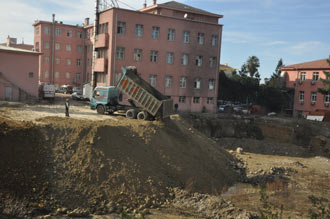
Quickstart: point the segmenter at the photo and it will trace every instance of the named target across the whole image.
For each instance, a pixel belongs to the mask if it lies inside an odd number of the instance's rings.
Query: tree
[[[248,72],[246,64],[244,64],[241,66],[241,70],[239,70],[239,74],[242,76],[243,75],[247,75]]]
[[[281,67],[284,66],[282,58],[278,61],[277,67],[276,65],[275,71],[272,76],[272,78],[279,78],[281,74]]]
[[[246,65],[247,70],[250,76],[250,77],[254,77],[256,75],[260,75],[256,73],[258,73],[258,68],[260,67],[260,63],[258,58],[255,56],[250,56],[247,61],[245,65]]]
[[[276,65],[275,71],[272,75],[270,79],[267,81],[265,80],[266,85],[270,87],[282,88],[281,87],[281,67],[284,66],[283,63],[282,57],[278,62],[277,67]]]
[[[322,79],[320,79],[325,86],[325,88],[318,88],[318,92],[324,95],[326,95],[330,94],[330,72],[325,72],[324,70],[325,77],[326,75],[325,79],[320,78]],[[330,67],[330,57],[329,59],[327,59],[328,64]]]

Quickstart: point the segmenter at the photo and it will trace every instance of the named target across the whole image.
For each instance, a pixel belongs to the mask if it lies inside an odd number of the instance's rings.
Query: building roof
[[[164,4],[159,4],[159,6],[163,6],[176,9],[187,11],[190,11],[196,13],[208,14],[212,16],[217,15],[215,16],[224,17],[221,15],[219,15],[211,13],[207,11],[196,8],[191,6],[174,1],[169,1],[171,2],[162,3]]]
[[[186,12],[189,12],[197,14],[201,14],[214,17],[222,18],[224,16],[222,15],[216,14],[200,9],[184,4],[175,1],[171,1],[169,2],[168,2],[161,4],[152,5],[146,8],[140,10],[140,11],[144,11],[159,7],[168,8],[174,9]]]
[[[286,70],[290,70],[295,69],[293,70],[306,69],[330,69],[330,67],[327,61],[329,59],[320,59],[322,60],[318,60],[307,62],[301,63],[285,66],[284,65],[281,69],[282,71]]]
[[[0,52],[1,50],[3,51],[14,52],[25,53],[38,54],[42,54],[40,53],[35,51],[23,49],[11,47],[3,46],[5,45],[0,45]]]
[[[220,64],[219,68],[220,70],[229,71],[233,71],[238,70],[234,68],[230,66],[229,66],[226,64]]]

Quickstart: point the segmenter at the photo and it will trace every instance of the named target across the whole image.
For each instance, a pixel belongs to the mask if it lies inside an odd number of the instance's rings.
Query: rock
[[[68,209],[66,208],[58,208],[56,211],[56,215],[62,215],[67,214]]]
[[[88,211],[88,210],[80,208],[75,208],[77,209],[72,210],[74,211],[68,212],[68,216],[71,217],[86,217],[90,215]]]
[[[243,148],[239,147],[236,149],[236,151],[238,154],[242,154],[243,152]]]

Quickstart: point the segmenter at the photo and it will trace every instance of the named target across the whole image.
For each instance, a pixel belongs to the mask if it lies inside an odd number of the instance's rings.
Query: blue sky
[[[259,69],[262,78],[270,77],[276,66],[279,59],[282,58],[285,64],[292,64],[326,58],[330,55],[330,0],[324,0],[176,0],[182,3],[225,16],[218,22],[224,25],[221,58],[221,62],[239,69],[248,57],[254,55],[258,57],[261,65]],[[0,0],[0,19],[1,23],[0,34],[0,42],[5,42],[7,35],[16,36],[20,42],[23,37],[25,42],[33,44],[33,32],[32,23],[36,20],[51,20],[51,14],[56,13],[56,19],[71,24],[81,24],[85,17],[93,17],[94,0],[75,0],[71,1],[65,0]],[[121,1],[136,9],[141,8],[144,0],[120,0],[119,5],[124,8],[128,8]],[[152,4],[152,0],[147,0],[148,5]],[[163,3],[168,1],[158,0],[158,3]]]

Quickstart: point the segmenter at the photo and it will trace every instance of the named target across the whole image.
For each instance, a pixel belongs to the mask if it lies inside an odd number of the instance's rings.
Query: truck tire
[[[137,114],[137,119],[140,120],[147,120],[148,118],[148,113],[144,111],[142,111]]]
[[[97,113],[102,114],[106,113],[105,112],[105,110],[104,106],[100,105],[98,105],[96,109],[97,111]]]
[[[136,118],[136,110],[132,109],[128,110],[126,112],[126,117],[130,119],[132,119]]]

